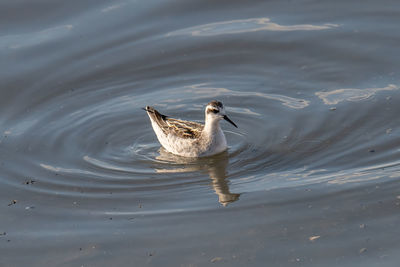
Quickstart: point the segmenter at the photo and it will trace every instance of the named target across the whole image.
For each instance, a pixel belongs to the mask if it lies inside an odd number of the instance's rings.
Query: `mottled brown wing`
[[[195,138],[199,137],[204,126],[202,124],[194,122],[175,119],[169,118],[166,116],[161,114],[156,110],[152,107],[147,106],[145,109],[154,122],[160,127],[165,134],[174,134],[183,138]]]
[[[200,135],[204,127],[202,124],[196,122],[179,120],[170,118],[166,118],[166,124],[167,122],[169,132],[172,132],[177,135],[183,138],[198,138]]]
[[[169,126],[166,123],[167,116],[163,115],[157,111],[157,110],[152,107],[148,106],[145,106],[147,107],[143,109],[146,110],[152,121],[153,121],[162,129]]]

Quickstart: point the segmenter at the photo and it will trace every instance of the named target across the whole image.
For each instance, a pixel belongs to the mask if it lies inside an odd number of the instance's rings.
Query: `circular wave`
[[[336,129],[324,124],[327,119],[341,121],[344,115],[340,113],[332,119],[332,111],[327,110],[323,116],[314,119],[307,107],[312,104],[311,100],[290,98],[284,96],[253,93],[239,93],[231,90],[200,85],[208,93],[213,92],[211,97],[221,99],[227,107],[227,112],[239,127],[238,129],[229,129],[230,125],[221,122],[226,134],[229,146],[228,152],[221,155],[198,159],[191,159],[175,156],[162,149],[156,138],[146,114],[139,107],[152,101],[150,96],[133,96],[126,92],[118,97],[102,98],[106,89],[93,93],[84,90],[77,104],[75,95],[61,95],[37,106],[37,112],[20,123],[11,127],[5,132],[25,149],[18,160],[24,161],[30,172],[36,174],[40,183],[27,189],[57,194],[74,195],[82,191],[88,196],[102,195],[111,193],[114,195],[130,193],[152,194],[156,191],[162,190],[163,192],[193,190],[194,186],[210,180],[215,192],[219,192],[220,202],[225,204],[238,199],[239,195],[230,192],[229,184],[240,188],[245,192],[334,180],[330,174],[337,171],[337,166],[345,166],[340,161],[336,165],[334,161],[351,153],[360,153],[360,149],[373,158],[373,147],[385,145],[390,139],[376,140],[374,145],[362,143],[352,145],[352,151],[343,149],[353,138],[362,134],[365,119],[369,113],[347,120],[344,127]],[[196,103],[208,103],[210,96],[201,95],[195,99],[191,98],[200,87],[195,85],[190,87],[167,89],[168,97],[162,97],[155,103],[149,103],[159,107],[160,111],[169,115],[186,119],[202,120],[204,106]],[[43,111],[61,101],[64,107],[50,114]],[[347,164],[346,169],[362,167],[362,159],[352,164]],[[88,94],[99,101],[84,101]],[[268,104],[268,114],[262,114],[265,104]],[[242,102],[255,103],[251,106],[244,106]],[[29,133],[30,138],[27,142],[24,137]],[[20,186],[21,182],[9,181]],[[362,135],[361,140],[369,137]],[[9,142],[3,137],[2,142]],[[296,103],[307,103],[300,106]],[[367,134],[374,136],[373,131]]]

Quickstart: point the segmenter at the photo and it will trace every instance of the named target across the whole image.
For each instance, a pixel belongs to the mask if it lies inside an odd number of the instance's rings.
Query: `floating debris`
[[[211,258],[211,263],[215,263],[216,262],[221,261],[224,259],[221,257],[216,257],[212,259]]]
[[[367,248],[361,248],[359,251],[360,254],[365,253],[367,250]]]
[[[309,237],[309,240],[313,242],[314,241],[320,238],[320,237],[318,234],[317,236],[313,236]]]
[[[13,200],[7,205],[10,206],[15,205],[17,202],[17,200]]]

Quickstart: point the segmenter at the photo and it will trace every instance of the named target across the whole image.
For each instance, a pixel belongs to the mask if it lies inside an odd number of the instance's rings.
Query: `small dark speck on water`
[[[374,153],[375,151],[375,149],[370,149],[369,151],[370,153]]]

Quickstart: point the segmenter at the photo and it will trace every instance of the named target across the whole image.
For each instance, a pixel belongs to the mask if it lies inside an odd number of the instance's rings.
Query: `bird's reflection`
[[[228,154],[226,151],[220,154],[211,157],[195,159],[196,158],[188,158],[177,156],[168,152],[164,148],[160,148],[159,155],[155,158],[162,162],[169,162],[175,164],[169,164],[167,169],[162,169],[160,165],[154,168],[159,173],[168,173],[189,172],[204,171],[211,177],[211,184],[215,192],[218,196],[219,202],[224,206],[225,206],[239,199],[240,194],[230,192],[227,177],[226,169],[229,162]]]

